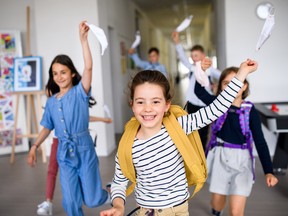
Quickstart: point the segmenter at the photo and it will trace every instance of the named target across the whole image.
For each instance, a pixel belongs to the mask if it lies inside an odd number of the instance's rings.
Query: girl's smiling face
[[[166,101],[163,93],[163,89],[159,85],[146,82],[143,84],[139,85],[135,88],[134,97],[132,103],[132,109],[137,120],[140,122],[141,126],[140,130],[145,132],[146,135],[153,135],[159,132],[161,128],[164,114],[167,112],[170,106],[170,102]]]
[[[59,63],[54,63],[52,66],[52,73],[54,82],[59,86],[61,92],[61,90],[72,88],[71,87],[73,86],[72,81],[72,80],[75,75],[76,74],[72,74],[71,70],[66,66]]]

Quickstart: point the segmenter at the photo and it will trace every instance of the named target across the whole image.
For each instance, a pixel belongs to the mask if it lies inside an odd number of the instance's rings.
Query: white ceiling
[[[203,32],[205,28],[205,21],[207,25],[207,19],[211,13],[212,9],[212,0],[131,0],[139,6],[144,13],[148,16],[152,23],[164,33],[168,37],[170,37],[173,30],[189,15],[193,15],[192,21],[188,30],[194,40],[199,41],[197,38],[203,36]],[[182,34],[181,39],[186,40],[185,35],[186,34]]]

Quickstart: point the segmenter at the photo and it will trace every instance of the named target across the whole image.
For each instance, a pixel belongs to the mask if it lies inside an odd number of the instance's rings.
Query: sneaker
[[[108,193],[107,199],[104,204],[111,204],[109,205],[113,204],[111,202],[111,186],[112,182],[108,182],[106,185],[106,190]]]
[[[109,192],[107,193],[111,193],[111,188],[112,182],[108,182],[106,185],[106,190]]]
[[[38,204],[37,214],[40,215],[52,215],[52,203],[48,201],[46,201],[42,202],[39,206]]]
[[[104,204],[111,204],[109,205],[113,204],[111,202],[111,195],[108,191],[108,195],[106,201],[105,200]]]

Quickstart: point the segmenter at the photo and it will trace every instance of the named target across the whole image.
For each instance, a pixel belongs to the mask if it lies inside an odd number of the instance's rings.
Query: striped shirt
[[[164,125],[163,124],[161,130],[154,136],[146,140],[140,140],[135,138],[132,150],[132,158],[136,173],[135,199],[139,206],[152,209],[161,209],[174,206],[188,199],[190,195],[188,189],[183,158],[170,137]],[[201,109],[195,113],[194,113],[176,118],[185,132],[187,134],[206,126],[226,112],[235,98],[243,83],[234,78],[224,90],[210,105]],[[117,154],[115,158],[116,164],[114,177],[111,189],[111,194],[112,200],[118,197],[122,198],[125,202],[126,198],[125,192],[129,181],[123,174],[119,165],[118,157]]]

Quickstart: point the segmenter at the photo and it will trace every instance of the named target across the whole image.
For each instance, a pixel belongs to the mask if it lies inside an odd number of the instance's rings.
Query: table
[[[282,172],[282,169],[286,169],[288,164],[288,102],[276,102],[274,103],[256,103],[254,104],[256,108],[259,113],[262,122],[270,131],[278,134],[278,136],[275,153],[273,159],[273,167],[276,172]]]

